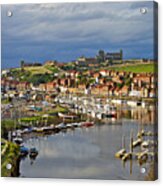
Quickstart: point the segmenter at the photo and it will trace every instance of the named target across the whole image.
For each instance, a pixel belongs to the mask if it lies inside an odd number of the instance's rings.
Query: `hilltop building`
[[[88,58],[81,56],[83,57],[78,58],[76,62],[75,63],[79,66],[85,66],[94,65],[98,64],[98,63],[96,58]]]
[[[25,63],[21,66],[24,67],[33,67],[42,66],[42,64],[38,62],[30,63],[23,62]]]
[[[49,60],[45,62],[44,65],[51,66],[53,67],[57,65],[57,61],[53,60]]]
[[[110,53],[109,52],[105,54],[105,60],[111,60],[116,61],[117,60],[118,61],[123,60],[123,51],[121,48],[120,52],[116,52]]]

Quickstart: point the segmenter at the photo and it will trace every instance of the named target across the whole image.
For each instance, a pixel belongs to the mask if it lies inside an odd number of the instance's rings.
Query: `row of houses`
[[[133,89],[133,90],[128,86],[125,85],[121,88],[117,87],[113,87],[106,85],[98,85],[87,88],[83,85],[82,85],[77,88],[67,88],[66,92],[67,91],[69,93],[75,93],[80,94],[95,95],[108,96],[127,97],[127,96],[132,97],[141,97],[148,98],[148,97],[152,98],[156,97],[156,90],[151,88],[152,89],[145,88],[145,87]]]
[[[103,69],[98,71],[94,71],[88,70],[85,74],[91,77],[95,77],[94,78],[102,76],[100,77],[109,77],[107,76],[112,77],[123,76],[127,76],[131,78],[136,77],[140,79],[146,79],[150,77],[154,78],[154,74],[152,73],[136,73],[123,71],[119,71],[111,70]],[[83,75],[82,72],[81,72],[74,70],[69,70],[71,71],[66,71],[65,74],[67,77],[76,77],[80,75]]]
[[[27,90],[31,88],[31,84],[28,82],[21,82],[14,80],[10,80],[3,78],[1,80],[1,89],[3,90],[7,90],[5,91],[10,90]]]
[[[83,73],[78,71],[73,70],[71,71],[66,71],[64,78],[59,77],[55,78],[52,82],[44,83],[40,83],[36,88],[28,82],[20,82],[12,79],[2,78],[1,85],[2,89],[7,90],[24,90],[37,89],[41,91],[54,91],[58,90],[71,93],[79,93],[96,95],[113,96],[125,96],[156,97],[156,93],[157,81],[155,75],[152,73],[135,73],[125,72],[121,71],[119,72],[112,70],[100,70],[95,72],[89,71]],[[85,77],[88,83],[84,83],[80,81],[80,77]],[[89,83],[90,78],[94,82]],[[127,78],[128,83],[125,82]],[[51,61],[48,62],[51,63]]]

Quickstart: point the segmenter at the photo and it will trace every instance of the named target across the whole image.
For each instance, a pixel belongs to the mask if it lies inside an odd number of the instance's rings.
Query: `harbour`
[[[22,4],[19,9],[16,5],[2,5],[2,41],[1,92],[1,170],[2,177],[39,178],[80,179],[115,180],[148,180],[153,181],[158,178],[158,92],[157,22],[157,3],[153,2],[125,2],[121,3],[109,2],[100,2],[88,3],[74,3],[26,5]]]
[[[125,135],[126,144],[130,143],[130,134],[131,130],[135,131],[132,136],[136,139],[137,137],[137,133],[142,125],[140,121],[132,119],[123,119],[121,125],[119,122],[97,123],[90,127],[79,127],[74,130],[70,129],[65,130],[49,135],[33,135],[24,137],[24,145],[29,148],[34,147],[38,148],[39,153],[35,160],[31,161],[29,157],[23,159],[20,164],[20,177],[45,177],[68,178],[74,178],[81,179],[79,178],[106,179],[109,177],[109,179],[129,179],[134,180],[138,178],[142,180],[148,179],[148,174],[154,162],[154,159],[141,164],[135,159],[131,161],[120,161],[115,158],[115,153],[121,148],[122,138]],[[152,123],[143,125],[143,129],[146,131],[154,131],[154,126]],[[142,174],[141,172],[142,168],[145,168],[146,172]],[[130,146],[126,145],[126,148],[129,152],[129,147]],[[45,171],[41,172],[43,168]],[[121,178],[118,176],[121,175]]]
[[[8,108],[11,118],[16,107],[19,115],[15,114],[18,118],[13,118],[15,122],[15,128],[8,132],[8,140],[18,145],[20,150],[20,160],[17,166],[19,167],[18,176],[23,177],[38,177],[73,178],[80,179],[85,178],[94,179],[127,179],[134,180],[139,178],[141,180],[153,180],[155,176],[148,173],[155,168],[152,167],[157,166],[157,132],[155,124],[156,120],[156,110],[154,105],[148,105],[144,106],[144,103],[139,101],[139,104],[135,106],[128,104],[127,101],[116,102],[111,99],[70,95],[56,96],[52,104],[41,100],[31,107],[31,103],[26,102],[26,106],[23,106],[24,111],[19,104],[19,100],[15,101],[13,105]],[[41,116],[31,116],[31,114],[39,114]],[[146,172],[141,174],[143,168]],[[44,172],[40,171],[44,168]]]

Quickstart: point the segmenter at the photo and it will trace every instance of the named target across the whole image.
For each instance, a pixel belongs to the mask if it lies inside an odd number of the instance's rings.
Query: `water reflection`
[[[138,107],[130,109],[126,108],[119,108],[117,112],[117,119],[131,119],[139,121],[139,123],[144,124],[155,124],[156,120],[156,111],[153,107],[153,109],[146,108],[146,109],[141,107]]]
[[[154,131],[154,121],[153,116],[153,112],[144,110],[140,111],[136,109],[128,111],[128,110],[121,111],[121,118],[118,118],[117,122],[112,123],[107,123],[103,124],[99,123],[93,127],[89,128],[78,128],[73,131],[70,130],[65,133],[60,133],[52,135],[45,137],[40,137],[34,138],[26,141],[25,145],[30,148],[30,147],[35,146],[39,151],[39,155],[31,166],[29,158],[27,158],[21,162],[20,170],[21,176],[26,177],[41,177],[64,178],[75,178],[110,179],[118,179],[143,180],[147,178],[148,172],[142,174],[140,170],[142,166],[148,170],[151,166],[151,161],[146,163],[140,166],[137,161],[131,161],[123,162],[115,159],[114,155],[121,147],[122,136],[125,135],[126,144],[129,144],[130,140],[130,131],[133,130],[133,136],[135,139],[140,127],[139,124],[147,124],[143,126],[144,130],[149,131]],[[119,119],[121,119],[121,124],[119,124]],[[130,146],[126,146],[127,150]],[[128,114],[130,118],[126,117]]]

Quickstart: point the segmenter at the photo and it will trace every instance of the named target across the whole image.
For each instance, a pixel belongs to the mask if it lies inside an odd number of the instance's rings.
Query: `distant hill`
[[[14,68],[10,70],[11,76],[15,78],[14,79],[21,81],[26,81],[34,84],[35,85],[42,83],[46,83],[54,80],[54,75],[55,73],[59,73],[62,71],[56,66],[52,66],[45,64],[47,65],[37,66],[27,66],[23,68],[23,70],[20,68]]]

